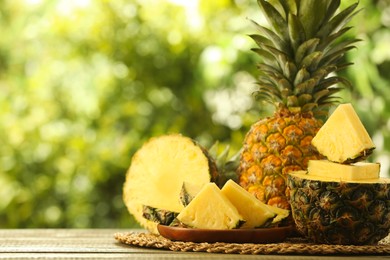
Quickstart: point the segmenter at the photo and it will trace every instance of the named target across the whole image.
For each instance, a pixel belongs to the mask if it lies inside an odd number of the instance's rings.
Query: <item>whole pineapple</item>
[[[323,124],[321,117],[327,115],[329,107],[337,101],[335,94],[342,89],[334,84],[341,83],[350,87],[349,81],[333,74],[350,65],[342,59],[345,53],[354,47],[355,39],[340,41],[340,37],[350,30],[346,25],[356,13],[357,2],[338,12],[341,0],[275,0],[271,1],[257,0],[269,23],[269,29],[254,22],[260,33],[255,35],[250,35],[259,47],[252,50],[261,57],[261,61],[258,65],[259,72],[257,97],[262,100],[273,104],[276,110],[273,116],[262,119],[253,125],[245,138],[238,169],[239,183],[263,202],[286,209],[290,208],[286,192],[286,177],[288,172],[307,169],[308,160],[323,158],[311,144],[311,140]]]

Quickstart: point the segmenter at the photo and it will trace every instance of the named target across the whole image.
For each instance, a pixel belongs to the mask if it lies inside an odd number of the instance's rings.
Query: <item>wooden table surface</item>
[[[301,259],[305,260],[314,259],[379,259],[390,258],[390,256],[365,256],[360,258],[359,256],[314,256],[284,255],[248,255],[226,254],[201,253],[191,252],[175,252],[167,250],[157,249],[152,249],[130,246],[122,244],[116,241],[114,237],[114,233],[133,231],[135,230],[113,229],[4,229],[0,231],[0,259],[24,259],[29,258],[60,259],[167,259],[263,259],[272,260],[276,259],[287,260],[294,260]],[[136,230],[141,232],[143,230]]]

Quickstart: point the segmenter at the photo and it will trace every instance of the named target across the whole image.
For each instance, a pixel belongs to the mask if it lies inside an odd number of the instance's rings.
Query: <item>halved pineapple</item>
[[[225,197],[215,183],[211,182],[202,187],[202,189],[180,213],[177,218],[181,223],[191,228],[212,229],[232,229],[240,227],[243,222],[243,218],[239,213],[235,206]]]
[[[341,163],[348,163],[360,161],[370,155],[375,148],[374,144],[351,104],[340,104],[331,115],[312,140],[312,144],[316,147],[319,153],[327,157],[328,160]]]
[[[221,190],[222,194],[229,199],[232,204],[237,208],[239,213],[241,214],[245,221],[241,228],[254,228],[261,227],[269,221],[269,222],[274,218],[276,214],[264,203],[259,200],[254,196],[232,180],[228,180],[225,184]]]
[[[216,173],[214,172],[216,168],[211,159],[207,156],[206,151],[197,144],[191,139],[178,134],[172,134],[153,138],[144,144],[136,153],[133,157],[129,170],[127,172],[123,190],[124,201],[129,211],[142,226],[152,232],[157,234],[157,223],[149,220],[143,217],[143,210],[144,206],[163,210],[168,212],[179,213],[184,207],[180,201],[180,193],[182,188],[183,182],[190,182],[202,186],[209,182]]]
[[[360,160],[372,151],[374,145],[350,104],[340,105],[320,130],[313,140],[314,145],[331,160],[339,162],[321,161],[317,160],[309,161],[308,171],[297,171],[289,174],[287,183],[289,191],[292,214],[298,231],[310,240],[318,243],[341,244],[375,244],[381,239],[388,235],[390,227],[390,178],[380,178],[379,174],[380,164],[359,162],[352,164],[345,163]]]
[[[305,236],[311,241],[318,243],[335,244],[353,244],[357,245],[374,244],[389,234],[390,224],[390,179],[386,178],[351,180],[342,180],[336,177],[321,177],[307,174],[306,171],[297,171],[288,175],[288,185],[290,192],[290,199],[292,215],[296,224],[296,230]]]

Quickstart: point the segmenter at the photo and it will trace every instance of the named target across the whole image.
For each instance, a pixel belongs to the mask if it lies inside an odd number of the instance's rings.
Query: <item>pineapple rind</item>
[[[182,188],[180,194],[180,200],[184,207],[188,205],[192,200],[199,192],[202,189],[203,185],[199,185],[195,183],[189,182],[183,182]]]
[[[170,225],[175,218],[177,217],[178,213],[162,209],[160,209],[152,207],[145,205],[143,205],[143,217],[153,222],[164,225]]]
[[[367,180],[351,181],[341,181],[336,179],[313,176],[308,175],[303,172],[289,174],[288,179],[288,183],[292,213],[296,225],[296,229],[310,240],[317,243],[336,244],[352,244],[356,245],[375,244],[380,240],[389,234],[390,226],[390,179],[386,178],[380,178]]]

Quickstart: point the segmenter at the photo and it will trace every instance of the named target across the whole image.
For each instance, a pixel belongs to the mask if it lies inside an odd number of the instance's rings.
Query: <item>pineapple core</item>
[[[243,218],[235,207],[222,193],[215,183],[207,183],[180,213],[177,217],[179,221],[188,226],[193,228],[210,229],[229,229],[238,228],[243,222]]]
[[[312,140],[312,144],[317,148],[318,152],[327,157],[328,160],[340,163],[345,163],[358,161],[370,154],[375,147],[375,146],[366,130],[351,104],[340,104],[325,123],[320,129],[316,135]]]
[[[308,164],[308,175],[323,177],[337,178],[344,181],[348,181],[370,179],[374,179],[379,178],[380,168],[380,163],[374,163],[360,162],[349,165],[336,163],[324,160],[310,160]]]

